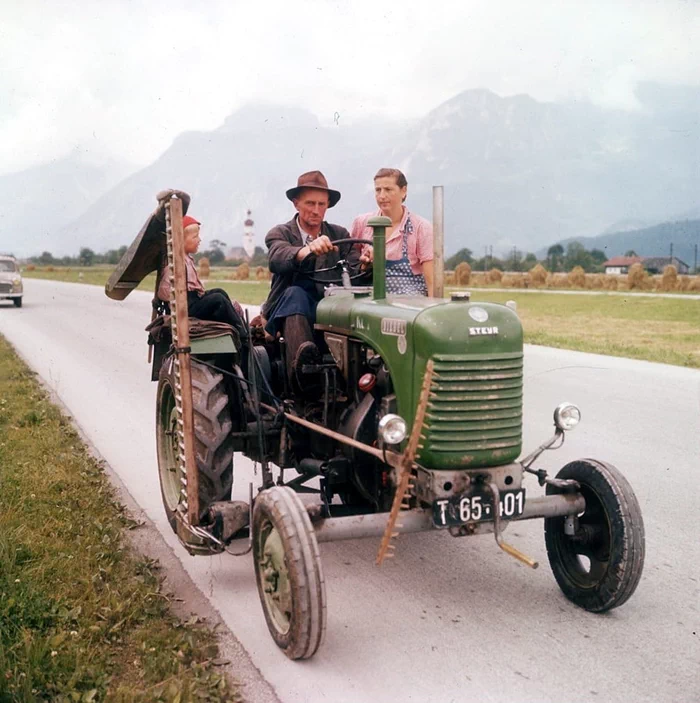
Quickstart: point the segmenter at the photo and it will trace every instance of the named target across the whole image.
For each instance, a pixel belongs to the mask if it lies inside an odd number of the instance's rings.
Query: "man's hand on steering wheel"
[[[302,261],[310,255],[319,256],[330,252],[337,248],[334,245],[328,236],[322,235],[313,240],[300,249],[297,254],[296,257],[298,261]]]
[[[365,271],[370,266],[373,259],[372,240],[349,238],[344,238],[336,240],[331,240],[324,235],[323,239],[325,239],[331,244],[331,248],[336,248],[340,244],[350,244],[351,246],[364,245],[365,247],[361,255],[357,264],[350,266],[346,260],[342,259],[332,266],[313,270],[303,273],[310,279],[319,283],[330,283],[339,282],[340,278],[335,280],[327,278],[322,279],[316,278],[313,274],[325,273],[345,268],[350,275],[351,280],[365,275]],[[319,238],[313,242],[315,242],[322,238]]]
[[[334,250],[335,248],[333,243],[328,236],[322,235],[311,241],[308,245],[311,254],[318,256],[328,253]]]

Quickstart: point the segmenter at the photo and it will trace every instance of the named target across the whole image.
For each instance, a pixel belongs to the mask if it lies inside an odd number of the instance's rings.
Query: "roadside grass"
[[[241,701],[237,690],[221,672],[215,635],[194,617],[183,623],[169,611],[170,596],[162,590],[158,563],[138,554],[129,546],[126,531],[137,527],[118,503],[100,464],[87,451],[67,418],[52,404],[30,370],[15,355],[9,344],[0,336],[0,584],[0,703],[52,700],[58,702]]]
[[[665,298],[631,292],[622,294],[577,295],[573,292],[565,294],[513,290],[502,292],[470,286],[463,286],[473,292],[473,300],[499,302],[516,301],[525,332],[525,341],[529,343],[664,363],[700,369],[700,301],[696,298]],[[264,301],[269,290],[269,281],[228,281],[223,279],[233,273],[232,268],[213,268],[206,287],[222,287],[232,297],[245,304],[259,304]],[[39,270],[28,272],[27,276],[97,283],[103,285],[113,270],[111,266],[94,267],[79,280],[77,269],[48,272]],[[153,292],[155,276],[149,276],[138,288]]]
[[[104,265],[98,265],[89,267],[66,267],[60,266],[42,267],[38,267],[34,270],[28,270],[24,266],[21,273],[24,278],[37,278],[60,281],[78,283],[83,283],[104,286],[115,267]],[[150,286],[152,291],[155,279],[153,274]]]

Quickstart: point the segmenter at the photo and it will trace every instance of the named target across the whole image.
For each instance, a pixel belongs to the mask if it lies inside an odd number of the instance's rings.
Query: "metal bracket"
[[[500,515],[499,507],[500,501],[500,493],[496,484],[492,482],[487,485],[491,492],[493,499],[494,527],[494,536],[499,547],[504,551],[535,570],[539,566],[538,562],[532,559],[504,541],[501,534]]]

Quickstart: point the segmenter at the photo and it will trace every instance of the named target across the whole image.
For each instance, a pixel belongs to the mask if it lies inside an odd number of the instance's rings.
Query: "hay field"
[[[700,300],[696,298],[667,298],[634,295],[591,295],[501,292],[473,289],[472,300],[504,303],[508,300],[516,300],[518,313],[523,323],[526,343],[639,359],[695,368],[700,368]]]
[[[664,298],[620,291],[595,295],[558,294],[545,292],[520,292],[517,287],[507,293],[476,287],[473,280],[467,287],[473,291],[473,300],[489,301],[503,303],[511,298],[516,301],[525,332],[525,340],[529,343],[700,368],[700,300],[693,297]],[[269,290],[269,281],[257,278],[255,269],[250,271],[251,278],[245,281],[235,280],[236,269],[213,267],[205,284],[209,288],[222,287],[234,298],[245,304],[259,304],[264,301]],[[96,266],[84,269],[55,267],[51,272],[41,268],[22,273],[27,276],[103,285],[113,270],[112,266]],[[155,277],[151,275],[138,288],[153,292]],[[497,286],[503,285],[500,279],[491,283]]]

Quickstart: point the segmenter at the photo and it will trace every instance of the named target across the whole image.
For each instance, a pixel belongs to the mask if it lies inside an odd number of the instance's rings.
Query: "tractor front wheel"
[[[604,612],[621,605],[633,594],[641,578],[645,553],[644,527],[640,507],[630,484],[614,466],[596,460],[584,459],[568,463],[556,476],[561,479],[572,479],[578,482],[586,503],[585,511],[577,518],[575,533],[571,535],[564,533],[565,517],[545,519],[545,541],[551,568],[558,584],[566,597],[577,605],[591,612]],[[547,494],[558,492],[556,488],[547,486]]]
[[[310,519],[299,497],[291,488],[275,486],[260,493],[255,501],[253,516],[253,554],[258,590],[269,631],[278,646],[293,660],[311,658],[321,645],[326,630],[326,606],[325,587],[317,541]]]

